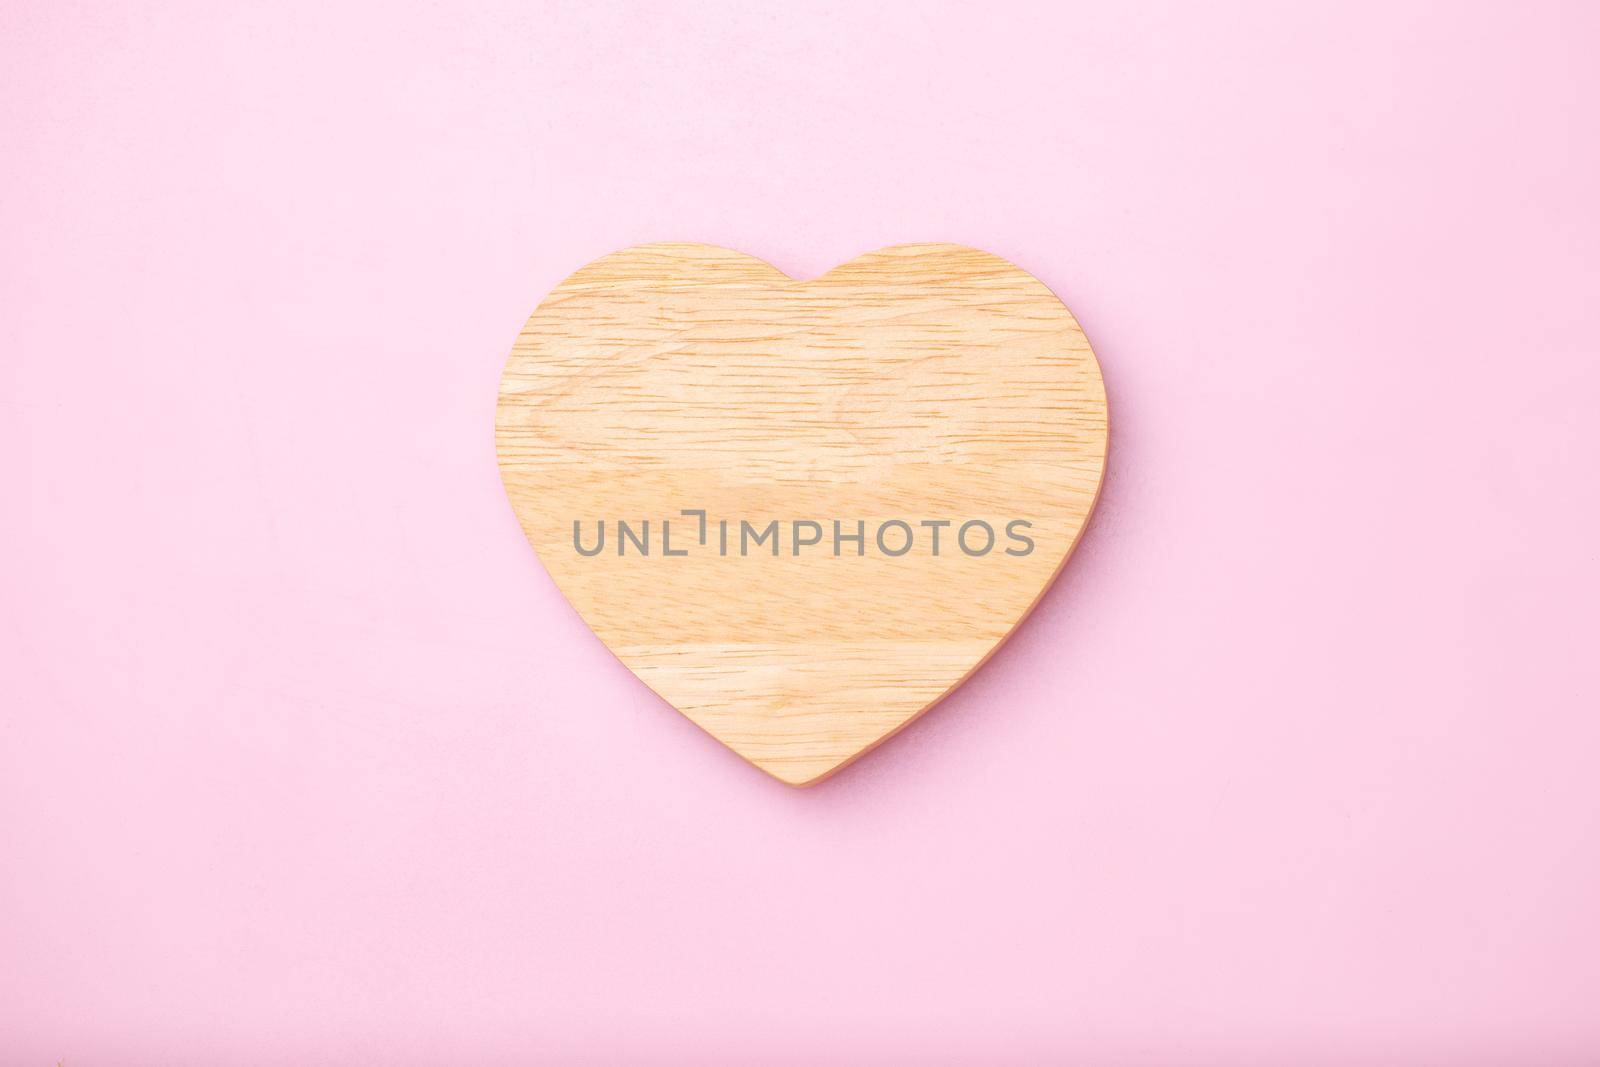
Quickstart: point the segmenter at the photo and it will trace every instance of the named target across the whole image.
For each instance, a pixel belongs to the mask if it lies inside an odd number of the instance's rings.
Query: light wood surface
[[[507,362],[498,405],[497,446],[504,482],[526,535],[559,587],[597,635],[654,691],[742,757],[786,783],[808,785],[842,766],[912,720],[980,665],[1033,607],[1076,543],[1099,492],[1107,446],[1107,404],[1097,361],[1073,316],[1043,284],[1003,259],[966,247],[931,244],[882,249],[803,282],[745,254],[698,244],[655,244],[626,249],[590,263],[558,286],[529,318]],[[777,537],[741,551],[741,533],[760,534],[775,520]],[[729,552],[719,546],[723,520],[729,523]],[[603,520],[605,547],[593,551]]]

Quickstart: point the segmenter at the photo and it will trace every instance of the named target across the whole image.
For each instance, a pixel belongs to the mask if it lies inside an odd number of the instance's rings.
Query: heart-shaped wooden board
[[[563,281],[529,318],[507,362],[498,403],[497,450],[505,486],[528,539],[566,597],[613,653],[659,695],[735,752],[786,783],[806,785],[836,770],[905,725],[974,672],[1028,613],[1064,563],[1094,506],[1102,478],[1108,435],[1106,398],[1096,358],[1072,314],[1044,285],[1005,259],[945,243],[893,247],[865,255],[812,280],[795,280],[757,258],[708,245],[642,245],[602,257]]]

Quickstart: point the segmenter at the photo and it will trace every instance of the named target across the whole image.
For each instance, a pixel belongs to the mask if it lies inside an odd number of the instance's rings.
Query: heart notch
[[[795,280],[758,258],[704,244],[640,245],[600,258],[563,281],[530,316],[506,363],[497,411],[497,451],[504,484],[525,534],[564,595],[611,651],[656,693],[737,754],[787,784],[808,785],[832,773],[902,728],[976,670],[1028,614],[1065,562],[1092,511],[1102,482],[1108,439],[1107,401],[1097,360],[1073,315],[1043,284],[1007,260],[948,243],[898,246],[869,253],[811,280]]]

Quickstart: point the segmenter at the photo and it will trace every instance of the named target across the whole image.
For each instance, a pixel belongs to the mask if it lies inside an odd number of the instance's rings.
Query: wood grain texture
[[[699,244],[655,244],[626,249],[587,265],[558,286],[530,317],[506,363],[498,405],[497,448],[505,485],[528,539],[562,591],[599,637],[654,691],[742,757],[788,784],[806,785],[839,768],[912,720],[979,666],[1026,615],[1068,557],[1093,507],[1102,480],[1108,433],[1106,398],[1097,362],[1073,315],[1042,283],[1003,259],[966,247],[931,244],[889,248],[862,256],[812,280],[793,280],[759,258]],[[776,540],[740,545],[745,522],[758,534],[777,521]],[[722,521],[731,525],[729,552],[720,550]],[[592,551],[603,521],[605,547]]]

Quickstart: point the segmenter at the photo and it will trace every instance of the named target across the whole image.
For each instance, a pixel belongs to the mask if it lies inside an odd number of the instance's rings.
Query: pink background
[[[1592,5],[1224,7],[763,6],[153,5],[6,0],[0,20],[0,622],[0,1063],[1091,1062],[1098,1064],[1600,1062],[1600,670],[1596,667],[1600,427],[1600,15]],[[491,450],[496,381],[511,340],[542,292],[595,255],[654,238],[723,243],[805,276],[886,243],[955,240],[1004,254],[1053,286],[1081,317],[1102,359],[1114,407],[1113,454],[1104,498],[1079,553],[1027,626],[966,687],[889,745],[814,791],[791,791],[747,767],[665,706],[613,660],[556,592],[512,521]]]

